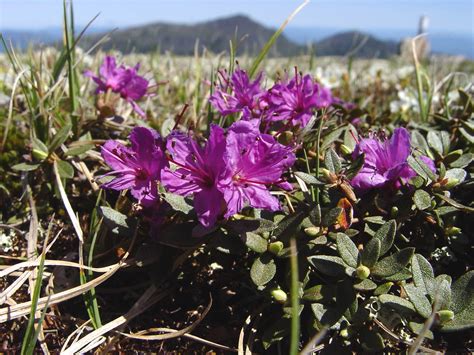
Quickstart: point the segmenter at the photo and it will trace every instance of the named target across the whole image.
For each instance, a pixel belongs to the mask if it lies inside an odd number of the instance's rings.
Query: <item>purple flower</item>
[[[402,182],[404,183],[417,175],[415,171],[408,165],[407,159],[410,154],[410,136],[408,132],[405,128],[396,128],[390,140],[382,141],[376,138],[367,138],[360,140],[353,153],[354,158],[365,152],[365,159],[363,167],[359,172],[351,181],[351,185],[362,193],[370,189],[385,186],[389,186],[399,188]],[[435,172],[434,162],[426,156],[420,158]]]
[[[146,116],[142,109],[135,103],[147,94],[149,81],[136,73],[139,69],[139,63],[134,67],[117,66],[115,58],[107,55],[102,65],[99,70],[99,75],[95,76],[91,71],[86,71],[84,75],[91,78],[98,86],[96,90],[96,93],[111,91],[120,94],[121,97],[129,102],[137,113],[142,116]]]
[[[234,113],[243,112],[243,119],[247,120],[253,118],[259,118],[265,108],[266,103],[263,97],[265,93],[262,89],[260,83],[264,74],[260,73],[254,81],[250,81],[247,72],[238,68],[234,72],[230,80],[226,75],[221,73],[224,82],[209,99],[210,103],[224,116]],[[230,86],[231,93],[227,93]]]
[[[275,211],[281,209],[278,199],[270,194],[269,185],[276,185],[290,190],[292,186],[281,179],[281,174],[295,162],[295,156],[291,149],[276,142],[273,136],[266,134],[261,134],[259,130],[259,119],[247,121],[238,121],[229,128],[227,135],[226,150],[224,156],[226,163],[225,171],[218,185],[224,196],[227,206],[226,218],[238,213],[245,205]]]
[[[163,185],[171,192],[184,196],[194,195],[194,207],[200,222],[206,227],[214,225],[217,219],[224,211],[224,202],[222,193],[217,186],[218,179],[224,167],[224,160],[223,156],[225,148],[225,138],[223,128],[212,124],[209,138],[205,147],[199,145],[186,134],[175,131],[170,134],[167,139],[167,149],[171,156],[170,161],[175,167],[174,171],[170,168],[165,168],[162,174],[161,180]]]
[[[313,81],[310,75],[301,76],[300,74],[296,73],[295,77],[288,82],[286,80],[274,85],[269,91],[269,101],[271,116],[271,120],[276,121],[285,120],[295,126],[297,125],[304,126],[308,123],[311,118],[314,109],[320,109],[328,106],[332,104],[333,98],[330,90]]]
[[[113,140],[108,140],[102,147],[101,152],[105,162],[114,170],[105,175],[113,175],[116,177],[111,181],[102,185],[102,187],[117,190],[131,189],[132,195],[143,205],[148,206],[152,204],[156,201],[158,196],[157,189],[157,184],[160,179],[162,169],[168,164],[163,152],[161,139],[158,133],[154,130],[143,127],[136,127],[132,131],[129,137],[131,144],[130,148]]]

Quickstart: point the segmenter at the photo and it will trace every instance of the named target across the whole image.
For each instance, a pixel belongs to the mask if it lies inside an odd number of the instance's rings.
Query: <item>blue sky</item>
[[[317,27],[371,30],[379,28],[414,30],[421,15],[426,14],[430,19],[430,31],[437,32],[473,33],[474,9],[474,0],[314,0],[293,20],[292,27]],[[295,0],[138,0],[75,0],[74,5],[77,25],[86,24],[97,12],[102,13],[95,23],[96,27],[124,27],[159,21],[183,23],[192,23],[237,13],[246,14],[266,25],[277,27],[300,2]],[[62,0],[0,0],[0,29],[42,29],[61,25]]]

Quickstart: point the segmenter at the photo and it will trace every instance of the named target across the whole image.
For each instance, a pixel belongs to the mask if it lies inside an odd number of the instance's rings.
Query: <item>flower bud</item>
[[[287,300],[288,298],[287,293],[280,289],[273,289],[271,292],[271,296],[278,302],[284,304]]]
[[[437,312],[438,317],[439,315],[439,320],[441,324],[444,324],[454,319],[455,316],[453,311],[449,310],[441,310]]]
[[[347,339],[349,336],[349,332],[347,328],[343,329],[342,329],[339,334],[340,334],[341,337]]]
[[[452,226],[445,229],[445,234],[448,236],[452,236],[457,235],[461,233],[461,229],[460,228],[455,226]]]
[[[327,181],[331,183],[335,183],[337,180],[337,176],[333,173],[329,171],[330,170],[324,168],[320,168],[319,170],[322,174],[323,176],[326,180]]]
[[[399,210],[398,207],[394,206],[391,209],[390,214],[391,218],[396,218],[398,215]]]
[[[357,267],[356,272],[357,278],[363,280],[368,278],[370,274],[370,269],[367,267],[363,265],[361,265]]]
[[[277,241],[270,243],[268,246],[268,251],[273,254],[276,255],[278,255],[282,249],[283,249],[284,245],[281,241]]]

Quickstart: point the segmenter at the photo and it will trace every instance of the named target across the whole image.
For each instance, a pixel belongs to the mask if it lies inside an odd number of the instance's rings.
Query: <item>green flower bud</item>
[[[287,300],[288,298],[287,293],[280,289],[275,289],[271,291],[271,296],[278,302],[284,304]]]
[[[452,236],[460,234],[462,230],[458,227],[454,226],[452,226],[445,229],[445,234],[449,236]]]
[[[368,278],[370,274],[370,269],[367,267],[363,265],[361,265],[357,267],[356,272],[357,278],[363,280]]]
[[[439,315],[439,320],[441,324],[444,324],[454,319],[455,316],[453,311],[449,310],[441,310],[437,312],[438,317]]]
[[[341,337],[347,339],[349,336],[349,332],[347,328],[343,329],[342,329],[339,334],[340,334]]]
[[[396,218],[398,215],[399,210],[398,207],[394,206],[391,209],[390,214],[391,218]]]
[[[282,249],[283,249],[284,245],[281,241],[277,241],[270,243],[268,246],[268,251],[275,255],[278,255]]]

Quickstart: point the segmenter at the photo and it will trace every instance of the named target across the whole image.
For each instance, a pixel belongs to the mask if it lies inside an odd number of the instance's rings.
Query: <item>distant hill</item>
[[[120,30],[111,34],[111,39],[102,46],[103,50],[117,49],[125,53],[133,51],[140,52],[148,52],[156,50],[165,51],[170,51],[178,55],[192,55],[195,49],[196,41],[199,40],[199,49],[206,48],[216,53],[229,50],[229,41],[234,38],[236,31],[238,39],[243,39],[239,43],[238,54],[256,54],[274,33],[274,29],[265,27],[242,14],[230,17],[204,22],[193,25],[185,25],[165,23],[157,23]],[[298,54],[304,51],[305,47],[289,41],[283,34],[276,42],[270,53],[273,56],[286,56]],[[86,36],[82,42],[82,46],[89,47],[99,39],[100,35]]]
[[[100,47],[104,50],[116,49],[125,53],[134,52],[170,51],[178,55],[193,55],[197,42],[200,50],[206,48],[214,53],[229,52],[229,41],[234,38],[236,31],[239,42],[237,55],[241,56],[245,54],[256,55],[276,30],[264,26],[246,16],[237,15],[235,16],[189,25],[165,23],[157,23],[122,29],[111,33],[111,39]],[[274,46],[270,51],[270,56],[290,56],[308,52],[308,42],[313,42],[312,46],[318,56],[341,56],[350,54],[355,57],[374,58],[386,58],[398,54],[399,42],[388,39],[381,39],[369,34],[357,31],[339,32],[335,29],[325,29],[312,28],[292,30],[288,28],[288,35],[281,35]],[[4,36],[12,41],[16,47],[25,48],[28,42],[49,44],[61,41],[61,30],[58,28],[35,32],[3,31]],[[80,46],[88,49],[100,39],[108,30],[103,29],[95,29],[81,40]],[[299,42],[296,38],[303,38]]]
[[[398,54],[399,50],[399,43],[392,41],[384,41],[376,38],[369,34],[356,31],[350,31],[333,35],[317,42],[315,46],[316,48],[316,54],[321,56],[332,55],[341,56],[351,54],[357,57],[370,58],[386,58]]]

